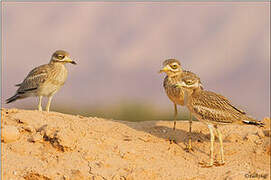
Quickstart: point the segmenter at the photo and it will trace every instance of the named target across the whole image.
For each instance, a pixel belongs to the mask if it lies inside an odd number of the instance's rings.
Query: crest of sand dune
[[[51,180],[66,179],[82,179],[101,180],[105,179],[120,180],[145,180],[209,179],[247,179],[251,177],[270,178],[270,118],[264,119],[266,125],[262,128],[251,126],[228,125],[221,127],[224,141],[224,146],[226,165],[218,167],[203,168],[199,165],[199,161],[209,161],[209,133],[207,127],[201,122],[193,122],[193,133],[192,138],[194,151],[190,153],[184,151],[188,137],[188,123],[183,121],[177,123],[177,129],[174,133],[172,129],[173,121],[128,122],[91,117],[83,117],[79,115],[70,115],[53,112],[44,112],[13,109],[2,109],[2,175],[3,179]],[[215,158],[219,159],[219,143],[215,141]],[[171,144],[166,140],[171,136],[176,136],[177,144]]]

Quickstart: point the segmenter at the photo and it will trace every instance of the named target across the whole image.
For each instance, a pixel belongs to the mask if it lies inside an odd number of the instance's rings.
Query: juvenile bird
[[[211,143],[210,150],[210,162],[202,166],[207,167],[211,167],[214,163],[213,156],[213,152],[214,136],[213,129],[215,129],[218,135],[219,140],[220,144],[220,149],[221,161],[214,164],[217,165],[222,165],[225,163],[224,158],[223,148],[222,135],[220,131],[217,126],[218,125],[235,123],[236,124],[249,124],[261,126],[264,124],[250,117],[243,111],[235,107],[228,99],[223,96],[210,91],[202,90],[200,87],[200,81],[193,76],[188,75],[188,76],[183,77],[181,82],[176,83],[176,86],[185,90],[186,95],[187,93],[188,99],[186,105],[190,111],[199,121],[204,122],[208,126],[210,133],[210,139]]]
[[[5,103],[10,103],[17,100],[32,96],[38,96],[39,98],[38,111],[42,111],[41,101],[43,96],[48,97],[48,102],[46,107],[46,111],[49,112],[51,101],[53,96],[64,84],[66,80],[68,72],[65,66],[66,63],[76,64],[76,62],[71,59],[69,53],[63,50],[58,50],[54,52],[49,63],[35,68],[29,73],[22,83],[15,85],[19,87],[16,92],[15,95],[7,99]]]
[[[185,104],[186,97],[184,96],[184,92],[182,88],[178,88],[174,85],[177,85],[175,84],[181,81],[182,77],[189,75],[194,77],[199,80],[200,86],[202,89],[203,87],[198,76],[191,72],[182,69],[181,64],[177,59],[168,59],[163,62],[163,68],[158,72],[161,73],[165,72],[167,75],[164,79],[163,85],[167,95],[174,105],[174,122],[173,129],[174,131],[176,127],[177,109],[177,105],[179,105],[184,106]],[[191,135],[192,127],[192,117],[190,112],[189,127],[189,138],[188,145],[186,148],[187,151],[191,151],[192,149]]]

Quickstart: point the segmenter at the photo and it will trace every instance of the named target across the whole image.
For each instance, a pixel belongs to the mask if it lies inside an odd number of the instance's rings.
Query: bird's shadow
[[[192,125],[192,131],[193,132],[189,133],[189,122],[185,123],[183,121],[179,121],[179,123],[181,123],[186,126],[187,131],[179,128],[177,128],[181,126],[179,125],[178,127],[178,120],[177,123],[177,127],[174,131],[173,128],[173,120],[172,123],[172,127],[165,126],[161,125],[160,121],[148,121],[133,122],[125,121],[117,121],[137,131],[141,131],[156,137],[164,140],[169,143],[169,147],[174,143],[184,151],[187,151],[187,148],[189,137],[191,137],[193,152],[199,152],[204,154],[209,155],[209,151],[205,151],[198,146],[198,145],[205,142],[210,143],[210,132],[204,133],[196,131],[193,131],[193,122]],[[219,143],[219,141],[217,137],[217,135],[215,135],[215,143]],[[170,139],[174,139],[175,142],[170,141]],[[230,142],[227,140],[223,140],[223,142]],[[144,126],[141,124],[144,123]],[[207,127],[206,125],[206,129],[208,129]]]
[[[134,129],[137,131],[141,131],[149,134],[153,136],[157,137],[166,141],[170,144],[175,143],[181,148],[185,151],[187,150],[188,141],[189,137],[191,137],[192,145],[193,146],[193,143],[198,142],[196,143],[210,142],[210,137],[209,133],[207,134],[202,133],[193,131],[193,123],[192,126],[192,133],[189,133],[189,124],[187,121],[187,131],[177,128],[173,131],[173,120],[172,123],[172,128],[165,126],[161,125],[157,125],[157,121],[143,121],[135,123],[136,122],[121,121],[117,121],[124,124],[129,127]],[[195,147],[193,147],[193,151],[199,151],[202,153],[209,154]],[[144,122],[144,126],[140,125]],[[178,125],[178,120],[177,123]]]

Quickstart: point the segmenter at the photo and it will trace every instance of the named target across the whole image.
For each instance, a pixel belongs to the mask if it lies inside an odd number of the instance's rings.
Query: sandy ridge
[[[266,127],[229,125],[220,127],[223,135],[226,164],[222,167],[202,168],[197,162],[208,159],[209,147],[209,133],[207,127],[199,122],[193,122],[193,144],[194,152],[188,153],[184,150],[188,135],[188,122],[178,121],[176,133],[172,131],[172,121],[161,121],[129,122],[105,119],[94,117],[85,117],[78,115],[70,115],[53,112],[44,112],[13,109],[2,109],[2,178],[7,179],[37,179],[42,180],[57,179],[93,179],[97,180],[108,179],[116,180],[173,179],[248,179],[247,176],[257,176],[263,179],[270,179],[270,118],[265,118]],[[177,144],[171,144],[166,140],[171,136],[176,136]],[[215,145],[215,154],[218,159],[218,141]]]

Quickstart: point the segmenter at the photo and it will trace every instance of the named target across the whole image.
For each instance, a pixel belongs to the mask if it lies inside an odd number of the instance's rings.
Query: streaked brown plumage
[[[172,102],[182,106],[184,106],[184,91],[180,88],[176,88],[175,84],[181,81],[181,79],[185,76],[189,75],[199,79],[200,82],[200,80],[195,74],[189,71],[183,70],[180,74],[176,74],[176,76],[171,76],[173,77],[166,76],[163,83],[163,86],[165,90],[167,95]]]
[[[174,104],[174,111],[175,109],[174,118],[174,124],[173,128],[175,131],[177,112],[177,105],[185,106],[185,97],[184,92],[182,88],[179,88],[175,87],[176,83],[180,82],[183,77],[189,75],[194,77],[198,79],[200,83],[200,78],[192,72],[183,70],[179,61],[175,59],[168,59],[163,62],[163,69],[159,71],[161,72],[159,73],[164,72],[168,75],[164,78],[164,82],[163,85],[167,95],[169,98]],[[192,127],[192,122],[191,113],[190,115],[189,125],[189,131],[191,135]],[[189,141],[187,149],[188,151],[192,150],[191,143],[191,138],[189,135]],[[201,87],[202,89],[202,84]]]
[[[220,143],[221,162],[217,165],[223,165],[224,163],[223,145],[222,140],[222,136],[217,126],[221,124],[228,124],[232,123],[239,124],[251,124],[260,126],[264,124],[250,117],[243,111],[234,106],[228,99],[223,96],[210,91],[206,91],[201,89],[199,80],[196,78],[190,75],[183,77],[181,83],[177,83],[177,87],[184,89],[188,96],[188,100],[186,105],[190,111],[198,120],[207,124],[210,132],[211,138],[211,148],[210,161],[207,167],[213,166],[213,148],[214,138],[213,129],[215,128],[216,132],[217,132]]]
[[[52,56],[49,64],[42,65],[33,69],[27,76],[22,83],[15,85],[19,87],[15,95],[6,100],[6,103],[10,103],[18,99],[22,99],[31,96],[39,96],[39,104],[38,108],[41,112],[42,109],[41,104],[42,97],[44,96],[48,97],[48,102],[46,108],[47,111],[49,111],[51,101],[53,96],[64,84],[66,80],[68,72],[64,64],[68,63],[77,64],[72,60],[71,60],[68,52],[61,50],[57,50]]]

